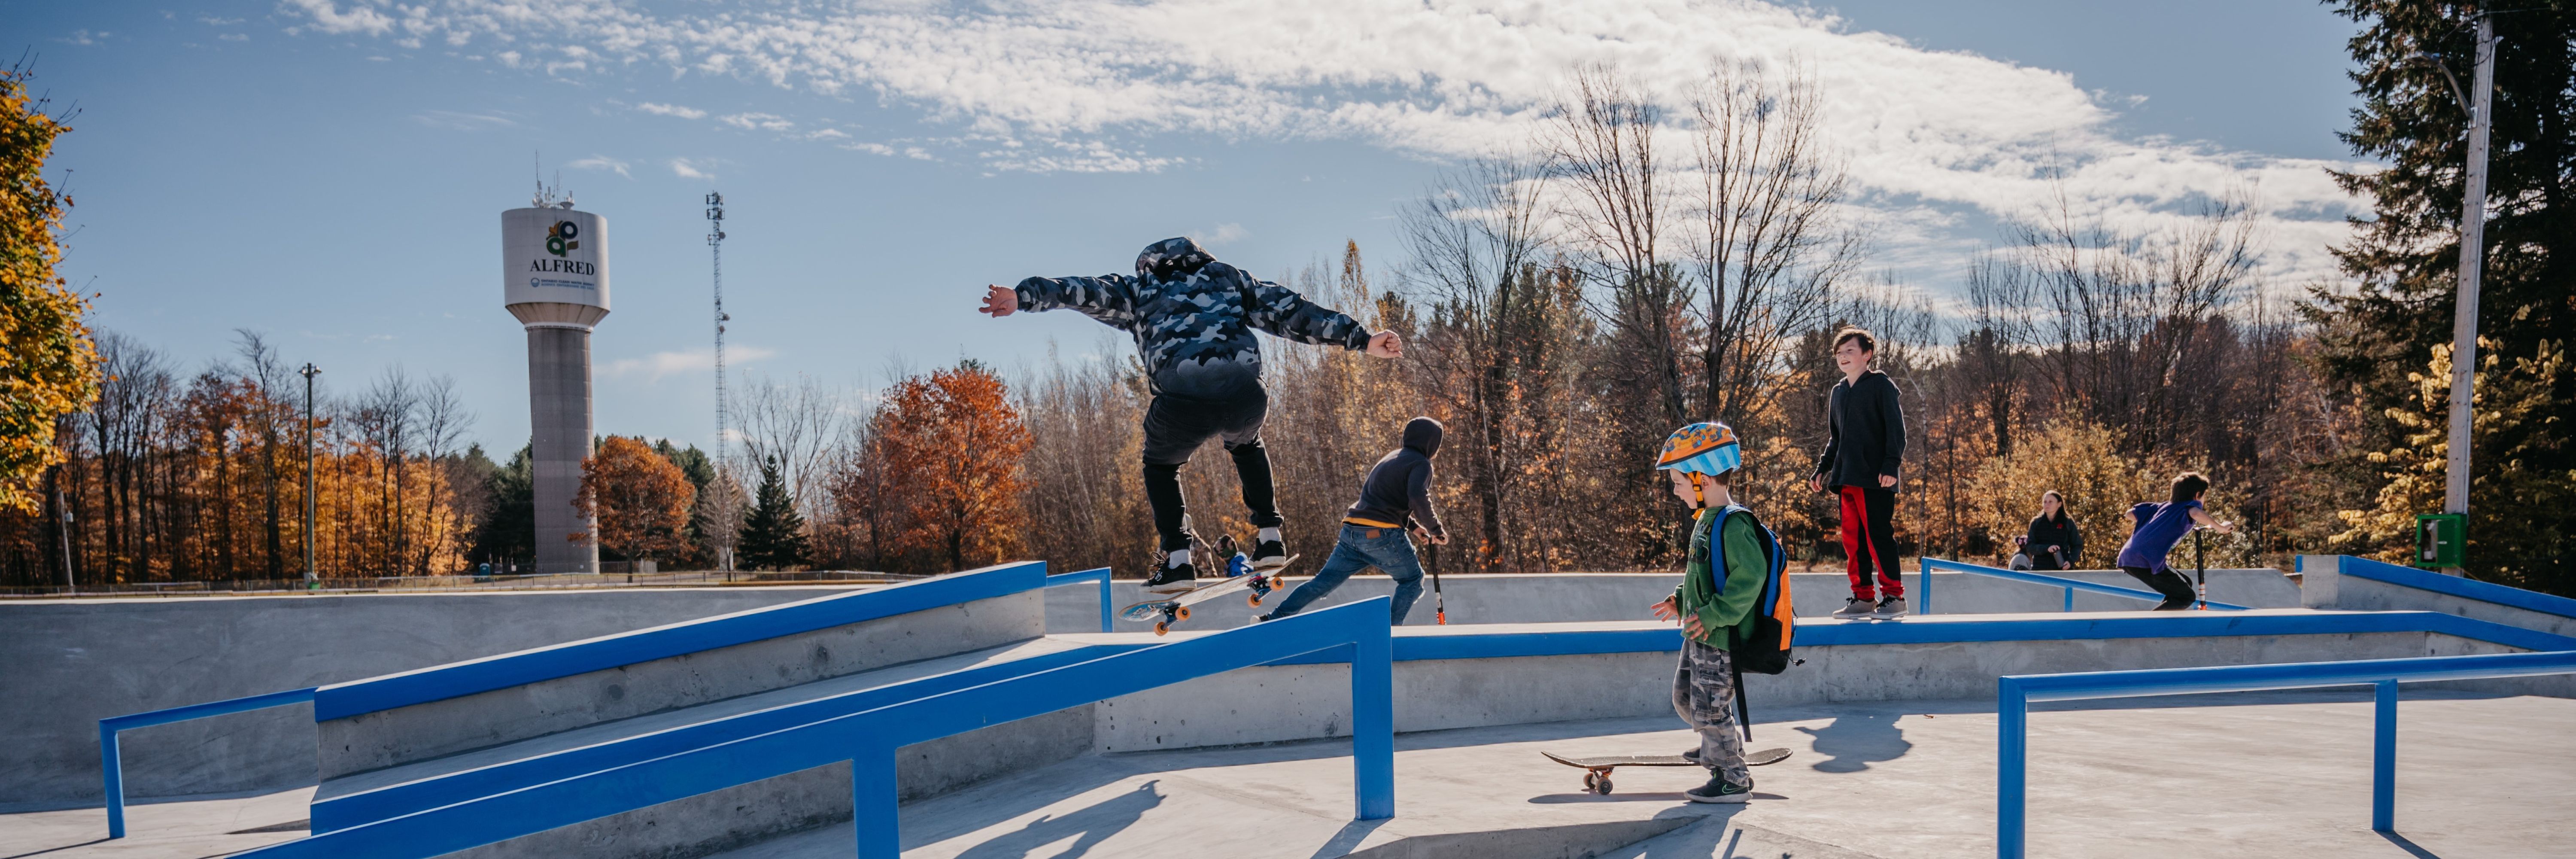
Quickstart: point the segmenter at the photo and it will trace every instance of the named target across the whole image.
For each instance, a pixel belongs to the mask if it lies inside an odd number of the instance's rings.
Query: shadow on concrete
[[[1535,804],[1566,804],[1600,802],[1631,802],[1688,803],[1688,798],[1680,791],[1632,793],[1617,793],[1607,796],[1594,795],[1588,792],[1559,794],[1548,794],[1532,797],[1528,802]],[[1786,800],[1787,796],[1756,792],[1747,795],[1750,800]],[[1737,809],[1721,804],[1707,804],[1730,815]]]
[[[2437,855],[2425,849],[2403,836],[2394,832],[2384,831],[2378,831],[2377,834],[2404,850],[2410,855],[2419,859],[2442,859]]]
[[[1866,770],[1872,762],[1892,760],[1904,756],[1912,747],[1912,743],[1904,739],[1903,730],[1896,725],[1899,712],[1872,712],[1838,715],[1822,729],[1794,725],[1795,730],[1811,735],[1813,751],[1828,758],[1811,765],[1816,771],[1844,773]]]
[[[1046,816],[1030,822],[1020,829],[978,844],[959,854],[959,859],[1025,859],[1034,850],[1058,843],[1069,837],[1080,836],[1063,850],[1048,855],[1045,859],[1072,859],[1086,855],[1090,849],[1114,834],[1138,822],[1144,814],[1162,803],[1157,780],[1140,785],[1137,789],[1060,817]]]
[[[1373,820],[1353,820],[1348,823],[1321,847],[1311,855],[1310,859],[1331,859],[1347,855],[1354,850],[1370,835],[1391,821],[1387,819]]]
[[[86,846],[104,843],[112,839],[102,837],[88,841],[45,848],[29,852],[14,854],[0,859],[22,859],[22,857],[31,857]]]

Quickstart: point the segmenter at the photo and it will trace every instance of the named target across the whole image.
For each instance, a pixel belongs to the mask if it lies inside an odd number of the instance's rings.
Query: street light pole
[[[58,527],[65,577],[66,594],[77,594],[73,563],[73,556],[69,536],[74,520],[72,511],[59,484],[59,471],[55,488],[56,501],[59,517]]]
[[[304,493],[304,523],[303,532],[304,578],[308,583],[318,581],[318,576],[315,561],[315,511],[316,507],[314,467],[314,378],[322,372],[309,361],[298,371],[306,380],[304,428],[305,466]]]
[[[2470,475],[2473,416],[2472,402],[2477,350],[2478,310],[2492,97],[2492,86],[2495,45],[2491,14],[2481,13],[2477,18],[2475,62],[2463,208],[2460,227],[2460,250],[2454,324],[2444,512],[2466,515],[2470,504]],[[2462,575],[2460,568],[2443,569],[2446,574]]]

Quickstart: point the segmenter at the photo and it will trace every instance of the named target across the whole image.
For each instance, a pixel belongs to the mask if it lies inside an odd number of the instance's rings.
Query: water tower
[[[531,207],[502,212],[505,307],[524,325],[528,340],[532,432],[531,453],[535,531],[534,558],[536,573],[595,573],[599,570],[596,538],[573,540],[571,534],[595,535],[594,523],[572,507],[593,441],[589,339],[593,327],[610,312],[604,218],[572,209],[574,202],[541,188]]]

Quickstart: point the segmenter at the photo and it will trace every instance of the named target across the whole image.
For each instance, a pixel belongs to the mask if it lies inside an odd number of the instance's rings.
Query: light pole
[[[2473,391],[2477,353],[2478,312],[2495,46],[2491,12],[2476,15],[2475,69],[2468,103],[2470,122],[2463,208],[2461,213],[2450,392],[2444,512],[2465,518],[2470,506],[2471,443],[2473,435]],[[2425,57],[2438,64],[2458,96],[2456,79],[2438,57]],[[2443,568],[2444,574],[2463,575],[2462,568]]]
[[[305,471],[304,484],[304,522],[303,533],[304,579],[309,583],[319,580],[315,563],[315,511],[316,507],[314,467],[314,380],[322,371],[309,361],[298,370],[306,382],[304,420]]]
[[[55,494],[59,517],[58,533],[60,540],[65,576],[66,595],[77,593],[73,564],[73,558],[69,533],[74,521],[73,513],[67,502],[59,484],[60,477],[58,472]]]

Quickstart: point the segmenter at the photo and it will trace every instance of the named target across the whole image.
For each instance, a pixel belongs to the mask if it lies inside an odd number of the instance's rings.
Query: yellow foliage
[[[54,138],[70,130],[26,93],[24,69],[0,70],[0,509],[33,510],[40,501],[33,485],[45,469],[63,460],[55,436],[58,418],[86,407],[97,395],[97,360],[90,333],[82,320],[88,306],[54,270],[61,256],[56,238],[63,209],[71,203],[44,180],[41,172]]]
[[[2012,538],[2025,533],[2030,520],[2038,514],[2042,492],[2053,489],[2060,493],[2086,544],[2077,566],[2093,569],[2109,569],[2132,528],[2127,512],[2136,503],[2169,499],[2171,478],[2191,466],[2158,458],[2142,462],[2118,453],[2118,434],[2108,427],[2075,418],[2059,418],[2046,423],[2037,433],[2024,435],[2009,456],[1991,459],[1976,468],[1970,480],[1973,491],[1964,494],[1961,513],[1994,540],[1998,557],[2008,557],[2013,551]],[[2241,531],[2231,535],[2205,533],[2205,561],[2210,568],[2256,566],[2260,562],[2249,535]],[[2230,501],[2231,486],[2214,484],[2203,500],[2206,511],[2219,521],[2243,522]],[[2178,546],[2172,564],[2189,566],[2189,540]]]

